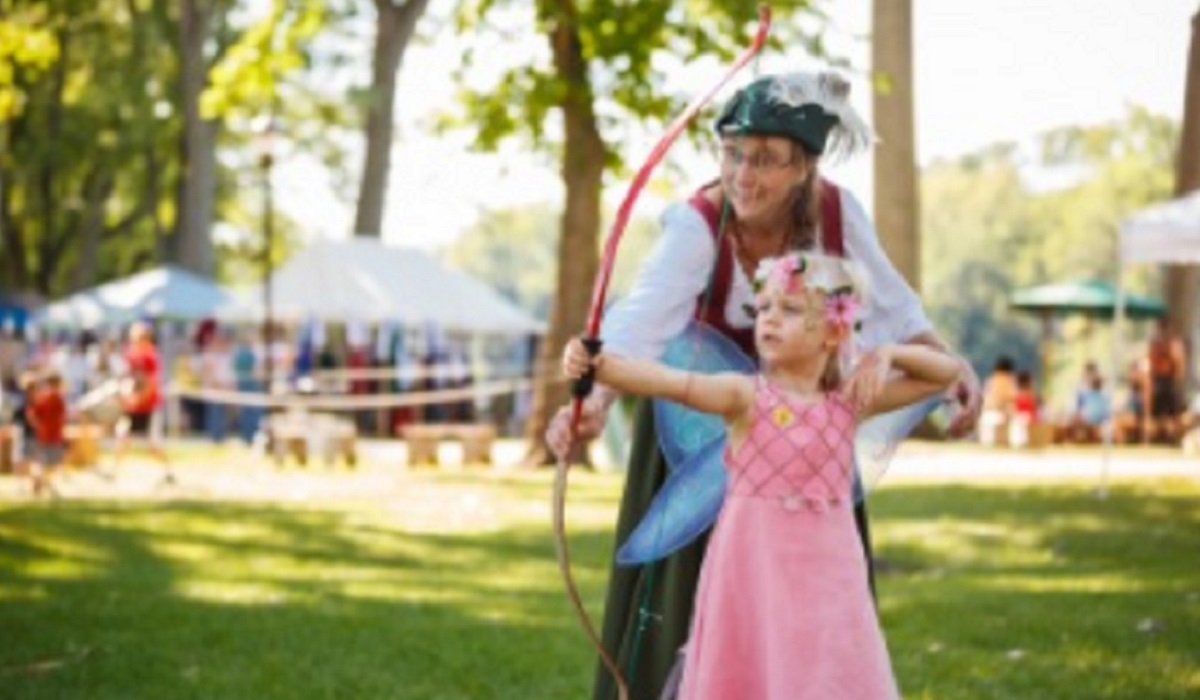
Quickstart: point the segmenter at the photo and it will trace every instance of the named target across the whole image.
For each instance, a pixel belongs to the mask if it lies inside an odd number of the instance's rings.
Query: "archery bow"
[[[618,210],[606,240],[593,293],[584,343],[593,355],[600,350],[599,324],[618,246],[636,201],[654,169],[662,159],[668,149],[695,116],[765,45],[770,26],[770,9],[765,3],[758,7],[758,27],[752,42],[715,85],[693,100],[670,125],[635,175]],[[553,521],[558,562],[568,596],[586,634],[617,685],[619,700],[628,700],[628,688],[617,664],[605,649],[584,607],[571,571],[568,545],[565,528],[565,508],[567,481],[566,452],[557,461],[553,497]],[[582,412],[583,400],[591,393],[595,373],[590,372],[577,380],[572,390],[574,396],[570,423],[572,436],[576,433]]]

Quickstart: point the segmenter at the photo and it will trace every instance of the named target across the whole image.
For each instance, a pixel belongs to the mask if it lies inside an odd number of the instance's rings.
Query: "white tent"
[[[180,268],[168,265],[139,273],[80,292],[44,307],[34,314],[33,319],[37,325],[52,327],[95,328],[100,326],[121,324],[147,317],[178,320],[196,320],[212,316],[216,309],[232,302],[232,296],[214,281]]]
[[[313,317],[322,321],[395,322],[412,325],[434,323],[443,330],[511,334],[544,332],[544,324],[482,282],[466,274],[449,269],[429,255],[416,249],[388,246],[374,239],[357,238],[343,241],[320,241],[302,250],[273,273],[271,280],[272,318],[296,324]],[[256,321],[264,318],[264,288],[260,285],[239,296],[239,300],[220,312],[220,317],[236,321]]]
[[[1200,190],[1181,198],[1161,203],[1135,213],[1124,222],[1120,229],[1120,261],[1122,266],[1135,263],[1200,263]]]
[[[1114,337],[1112,377],[1119,376],[1123,356],[1120,340],[1125,315],[1123,273],[1126,267],[1133,264],[1200,264],[1200,191],[1196,191],[1182,197],[1157,204],[1132,214],[1120,225],[1118,247],[1118,299],[1114,310],[1116,331]],[[1106,488],[1107,476],[1111,458],[1111,431],[1106,435],[1102,469],[1102,491]]]

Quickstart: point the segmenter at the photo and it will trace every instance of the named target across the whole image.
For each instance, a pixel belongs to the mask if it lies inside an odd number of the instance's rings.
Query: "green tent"
[[[1107,281],[1090,280],[1045,285],[1021,289],[1014,292],[1010,298],[1010,306],[1016,309],[1055,316],[1080,315],[1096,318],[1110,319],[1114,317],[1118,294],[1117,286]],[[1165,305],[1158,299],[1127,293],[1124,297],[1125,315],[1135,319],[1161,318],[1166,312]]]

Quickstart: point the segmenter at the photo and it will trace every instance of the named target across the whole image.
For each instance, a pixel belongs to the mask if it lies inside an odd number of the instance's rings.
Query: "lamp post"
[[[273,117],[267,117],[257,135],[256,142],[262,189],[262,223],[263,245],[261,262],[263,266],[264,277],[262,298],[264,311],[262,331],[264,372],[265,378],[264,391],[268,394],[273,393],[274,360],[273,355],[273,298],[272,291],[274,227],[273,216],[273,189],[271,180],[274,158],[274,144],[275,126]]]

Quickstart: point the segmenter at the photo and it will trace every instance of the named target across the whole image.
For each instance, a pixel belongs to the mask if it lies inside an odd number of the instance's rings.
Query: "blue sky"
[[[1176,118],[1182,117],[1184,76],[1193,15],[1200,10],[1200,0],[987,0],[915,0],[914,30],[918,147],[920,162],[961,154],[998,141],[1024,141],[1051,127],[1118,119],[1133,103]],[[431,249],[451,243],[482,209],[561,198],[556,168],[513,147],[501,156],[465,153],[462,138],[426,136],[421,125],[430,112],[443,108],[453,96],[448,74],[462,48],[451,41],[410,50],[398,86],[399,142],[394,156],[384,240]],[[295,217],[312,225],[312,235],[343,237],[350,233],[354,203],[339,200],[322,173],[299,158],[276,173],[281,204]],[[870,1],[829,2],[833,23],[828,33],[832,47],[854,63],[855,103],[869,117],[870,103],[865,75],[869,65],[869,46],[861,37],[869,33]],[[870,202],[871,174],[870,157],[831,169],[833,175]],[[761,72],[819,67],[801,55],[768,55],[761,59]],[[671,154],[703,180],[712,160],[681,143]],[[699,86],[711,82],[719,69],[699,66],[683,78]],[[638,163],[651,148],[650,138],[629,144],[626,158]],[[510,56],[517,49],[537,55],[544,41],[532,36],[527,47],[501,47]],[[639,204],[637,214],[654,215],[663,202],[650,199]],[[605,197],[616,203],[624,187],[618,182]],[[433,13],[444,12],[449,0],[434,0]],[[683,191],[691,182],[672,183]]]

